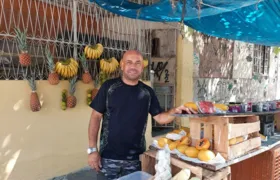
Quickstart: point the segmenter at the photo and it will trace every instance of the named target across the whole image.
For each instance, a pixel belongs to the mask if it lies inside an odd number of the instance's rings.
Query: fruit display
[[[92,101],[92,91],[94,90],[88,89],[87,91],[87,95],[86,102],[87,100],[87,105],[90,105]]]
[[[40,101],[39,100],[38,95],[36,91],[37,89],[36,85],[35,78],[31,77],[32,78],[28,79],[29,85],[32,91],[31,93],[30,100],[30,107],[33,113],[34,112],[40,111],[41,107]]]
[[[182,138],[179,143],[179,145],[190,145],[191,143],[191,138],[187,135],[183,137]]]
[[[214,107],[222,111],[228,111],[229,107],[227,105],[223,104],[214,104]]]
[[[214,106],[212,102],[205,101],[202,101],[197,103],[198,105],[199,112],[200,112],[204,114],[211,114],[215,112],[214,110]]]
[[[27,66],[31,65],[31,57],[29,53],[28,52],[28,48],[26,36],[26,30],[23,32],[19,31],[21,30],[17,28],[15,28],[16,36],[16,40],[20,51],[19,56],[19,61],[22,66]]]
[[[173,177],[172,180],[189,180],[189,179],[191,176],[191,171],[188,169],[183,169]]]
[[[65,78],[71,78],[77,75],[78,69],[79,66],[77,61],[73,58],[68,58],[70,59],[62,60],[58,61],[55,65],[55,71],[60,75]]]
[[[248,136],[238,136],[240,137],[232,138],[229,140],[229,145],[234,145],[242,142],[248,139]]]
[[[69,96],[67,98],[67,107],[70,108],[74,108],[76,106],[77,100],[75,96],[74,95],[74,94],[76,90],[76,88],[77,76],[75,76],[69,81],[70,83]]]
[[[87,45],[84,50],[85,56],[90,59],[96,59],[100,58],[100,57],[102,54],[104,49],[102,44],[98,43],[98,44],[91,46],[92,45]]]
[[[81,56],[80,54],[80,59],[84,72],[82,76],[82,79],[83,83],[87,84],[91,82],[92,80],[92,78],[89,72],[88,66],[85,54],[84,52]]]
[[[49,50],[49,49],[46,48],[45,51],[45,53],[47,60],[49,73],[48,78],[48,82],[52,85],[57,85],[59,82],[59,76],[55,71],[55,67],[54,63],[53,58]]]
[[[166,146],[164,145],[169,145],[172,141],[171,140],[164,137],[160,138],[159,137],[158,144],[159,146],[163,148],[164,147]]]
[[[104,72],[108,74],[110,74],[116,71],[117,70],[119,66],[119,62],[113,57],[112,58],[106,59],[101,59],[100,62],[100,69]]]
[[[199,157],[198,156],[199,150],[194,147],[188,147],[187,149],[186,147],[185,153],[188,157],[195,158]]]
[[[185,153],[185,152],[188,147],[186,144],[181,144],[176,147],[179,152],[183,154]]]
[[[144,58],[143,61],[144,68],[146,68],[147,67],[149,63],[148,59]]]
[[[188,102],[183,105],[187,108],[189,108],[197,112],[198,112],[198,105],[197,107],[196,103],[192,102]]]
[[[174,141],[166,137],[162,137],[157,140],[157,145],[155,146],[161,149],[168,148],[174,154],[178,154],[179,152],[179,156],[185,156],[191,158],[195,158],[201,161],[206,162],[207,162],[215,158],[215,154],[210,150],[209,149],[211,144],[209,140],[206,138],[204,138],[198,141],[197,142],[195,146],[191,146],[191,138],[189,133],[187,133],[187,134],[180,139],[181,140],[176,140]],[[179,133],[182,131],[182,127],[181,129],[176,129],[171,132],[172,133]]]
[[[210,145],[211,145],[209,140],[205,138],[204,138],[199,141],[197,141],[196,146],[197,149],[200,150],[205,150],[209,149]]]
[[[209,161],[215,158],[215,155],[212,151],[208,150],[200,150],[198,154],[198,159],[205,162]]]
[[[65,88],[62,92],[61,107],[62,110],[66,110],[67,108],[67,91]]]

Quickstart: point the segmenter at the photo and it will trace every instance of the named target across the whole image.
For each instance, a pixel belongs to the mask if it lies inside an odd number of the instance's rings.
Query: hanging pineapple
[[[48,79],[49,83],[52,85],[57,85],[59,82],[59,76],[55,71],[55,67],[54,63],[53,58],[49,50],[49,49],[46,48],[45,50],[45,54],[47,59],[49,72]]]
[[[80,56],[80,61],[81,59],[82,66],[84,70],[84,72],[82,76],[82,79],[83,83],[87,84],[91,82],[92,80],[92,78],[89,72],[88,67],[88,66],[87,62],[86,57],[84,52],[83,55]]]
[[[70,87],[69,92],[70,94],[67,98],[67,107],[70,108],[74,108],[76,106],[77,100],[75,96],[74,95],[76,88],[77,76],[75,76],[69,81],[70,83]]]
[[[30,103],[30,107],[33,112],[39,111],[41,109],[41,105],[39,100],[38,95],[36,91],[36,84],[35,79],[34,77],[30,77],[32,78],[28,79],[29,85],[31,87],[32,93],[31,91]]]
[[[17,41],[20,52],[19,55],[19,61],[22,66],[27,66],[31,65],[31,57],[28,52],[28,49],[26,37],[26,30],[23,32],[19,31],[21,30],[17,28],[15,28],[16,36],[16,41]]]

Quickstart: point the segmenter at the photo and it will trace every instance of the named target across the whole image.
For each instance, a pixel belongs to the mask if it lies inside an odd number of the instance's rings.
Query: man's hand
[[[190,108],[186,108],[186,107],[182,105],[183,106],[180,106],[176,108],[175,109],[175,114],[182,114],[183,112],[184,111],[185,111],[189,114],[197,114],[197,112]]]
[[[94,152],[88,155],[88,162],[89,166],[90,166],[95,170],[98,172],[99,172],[101,167],[102,167],[101,162],[101,158],[98,152]]]

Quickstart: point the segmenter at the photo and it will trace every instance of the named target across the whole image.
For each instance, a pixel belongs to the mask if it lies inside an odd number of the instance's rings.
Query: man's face
[[[129,53],[125,54],[122,60],[121,64],[121,68],[123,72],[123,76],[127,79],[132,81],[139,80],[140,77],[144,67],[143,66],[143,58],[140,54],[131,52],[133,53]]]

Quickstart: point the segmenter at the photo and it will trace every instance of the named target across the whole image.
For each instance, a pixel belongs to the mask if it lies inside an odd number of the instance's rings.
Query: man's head
[[[125,79],[132,81],[134,81],[139,80],[139,79],[144,68],[143,61],[143,57],[139,51],[133,50],[129,50],[125,52],[123,56],[120,64],[121,66],[121,70],[123,71],[123,75]]]

